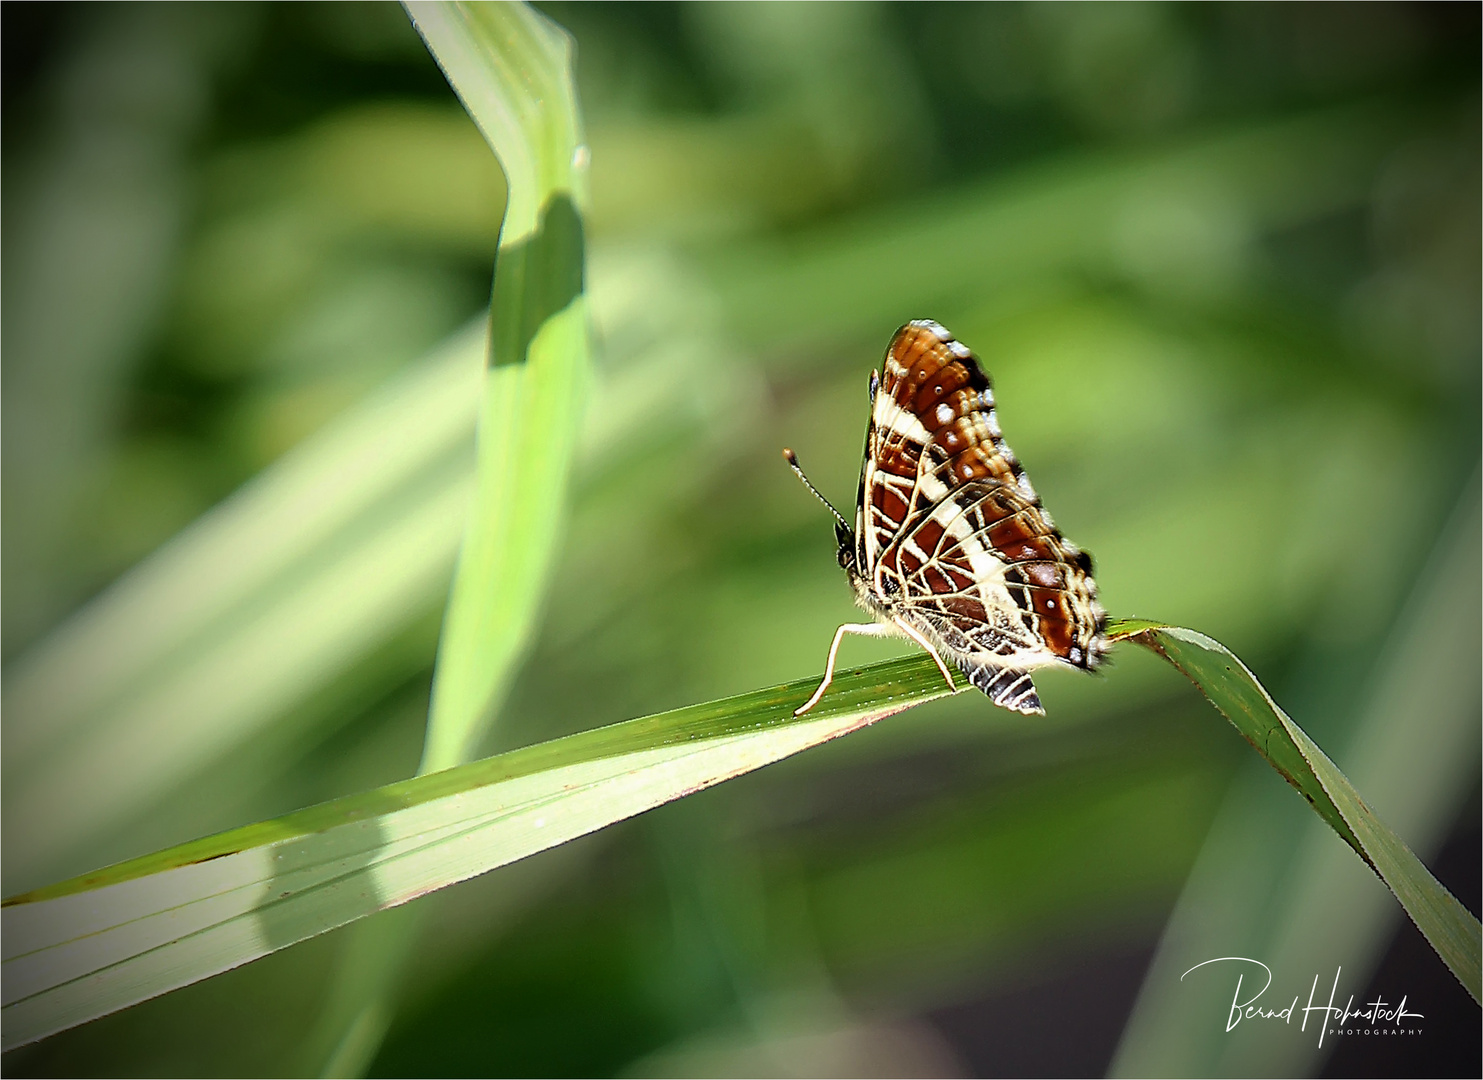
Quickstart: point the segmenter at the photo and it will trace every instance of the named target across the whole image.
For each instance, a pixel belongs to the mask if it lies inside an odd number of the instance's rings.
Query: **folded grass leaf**
[[[1339,769],[1279,707],[1243,663],[1221,644],[1195,631],[1139,621],[1120,625],[1118,635],[1151,649],[1188,677],[1271,766],[1287,779],[1341,838],[1378,874],[1446,964],[1475,1000],[1483,1000],[1480,954],[1483,950],[1483,927],[1431,873],[1402,840],[1372,812]]]
[[[479,414],[477,488],[447,610],[435,675],[422,772],[438,771],[468,760],[490,720],[532,631],[565,507],[567,482],[591,354],[584,286],[583,209],[587,201],[586,160],[572,76],[572,43],[566,32],[524,4],[408,3],[415,25],[489,143],[506,174],[508,192],[493,283],[489,349]]]
[[[491,298],[488,345],[478,408],[476,488],[444,617],[419,775],[463,764],[474,756],[532,636],[565,513],[569,477],[591,359],[591,340],[586,300],[583,213],[587,202],[586,159],[573,79],[571,38],[558,26],[523,3],[462,4],[424,0],[406,5],[414,24],[495,154],[508,181]],[[343,1007],[327,1011],[310,1043],[335,1046],[319,1070],[357,1070],[370,1060],[384,1030],[397,970],[418,930],[415,917],[389,925],[364,925],[336,984],[347,987]],[[353,961],[360,954],[381,958],[364,966]]]

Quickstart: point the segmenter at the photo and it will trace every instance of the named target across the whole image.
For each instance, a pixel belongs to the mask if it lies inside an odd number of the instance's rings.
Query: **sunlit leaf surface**
[[[440,642],[422,771],[434,771],[467,761],[485,730],[530,637],[566,508],[567,480],[591,361],[588,311],[585,302],[585,246],[582,216],[587,200],[586,167],[571,67],[571,43],[564,31],[521,3],[473,5],[430,1],[408,5],[415,23],[505,169],[508,193],[494,277],[487,362],[479,414],[477,484]]]
[[[17,1046],[267,954],[315,934],[495,868],[859,728],[947,691],[933,663],[915,657],[839,676],[828,698],[802,719],[791,715],[813,687],[794,684],[601,729],[411,780],[139,859],[6,901],[4,1027],[6,1047]]]

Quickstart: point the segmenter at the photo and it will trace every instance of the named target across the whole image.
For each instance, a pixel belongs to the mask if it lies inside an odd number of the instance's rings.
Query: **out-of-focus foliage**
[[[852,493],[865,417],[865,376],[896,324],[931,315],[976,349],[995,378],[1007,435],[1066,533],[1094,552],[1108,608],[1192,625],[1231,646],[1343,769],[1362,756],[1402,813],[1376,806],[1429,859],[1477,781],[1477,664],[1440,672],[1440,750],[1369,754],[1404,717],[1416,654],[1398,647],[1478,462],[1478,10],[1397,5],[610,5],[544,6],[574,33],[592,159],[589,294],[603,353],[578,450],[575,500],[546,614],[489,750],[812,674],[849,606],[825,519],[776,460],[788,443],[836,502]],[[1309,812],[1169,671],[1130,654],[1103,678],[1046,678],[1047,720],[1024,721],[963,695],[433,897],[373,1074],[1093,1072],[1106,1068],[1160,932],[1198,859],[1175,924],[1199,923],[1233,881],[1255,909],[1292,928],[1336,839],[1305,839]],[[416,364],[486,304],[501,201],[492,159],[399,9],[388,5],[5,6],[4,13],[4,650],[8,688],[85,620],[89,598],[262,470],[358,416],[368,395],[418,378]],[[432,526],[413,549],[375,548],[415,582],[283,682],[232,673],[132,752],[197,744],[189,764],[100,821],[82,793],[74,812],[98,826],[54,866],[62,874],[412,774],[452,549]],[[335,995],[346,934],[334,934],[12,1055],[10,1072],[294,1072]],[[355,552],[468,475],[473,417],[447,414],[449,441],[312,551],[282,595],[306,598]],[[1361,993],[1390,925],[1369,917],[1320,961]],[[194,581],[229,583],[253,552],[225,552]],[[1178,1042],[1145,991],[1138,1037]],[[1379,883],[1339,880],[1335,925]],[[195,735],[254,708],[238,740]],[[248,603],[221,617],[247,635],[263,614]],[[6,701],[6,770],[24,718]],[[893,646],[851,643],[847,662],[888,655]],[[1321,1066],[1291,1057],[1264,1065],[1279,1075]],[[1181,1043],[1185,1072],[1210,1059]]]

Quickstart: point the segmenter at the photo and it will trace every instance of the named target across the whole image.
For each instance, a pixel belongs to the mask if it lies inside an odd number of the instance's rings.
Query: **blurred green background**
[[[825,516],[778,460],[789,444],[836,504],[852,497],[866,418],[866,377],[898,324],[937,318],[979,353],[995,380],[1005,432],[1064,531],[1094,553],[1107,608],[1197,628],[1232,647],[1475,913],[1478,908],[1478,655],[1432,673],[1427,636],[1476,625],[1479,428],[1479,12],[1476,5],[550,4],[539,8],[572,32],[592,162],[589,287],[600,351],[574,478],[574,504],[542,622],[487,752],[817,673],[836,623],[854,618]],[[398,5],[4,5],[3,430],[4,892],[410,775],[417,767],[436,640],[472,468],[475,356],[466,329],[486,307],[504,190],[496,164]],[[1361,867],[1358,885],[1314,870],[1339,842],[1174,672],[1123,646],[1104,676],[1045,675],[1046,719],[1017,718],[965,693],[421,901],[423,928],[360,1067],[371,1075],[1093,1075],[1107,1070],[1241,1073],[1212,1014],[1208,1040],[1190,1042],[1159,980],[1185,947],[1255,948],[1302,936],[1304,904],[1333,889],[1348,937],[1314,962],[1433,1009],[1425,1038],[1272,1050],[1271,1075],[1477,1075],[1479,1012]],[[12,1075],[296,1074],[322,1069],[374,919],[6,1056]],[[1184,934],[1234,882],[1243,908]],[[902,644],[851,641],[850,665],[906,651]]]

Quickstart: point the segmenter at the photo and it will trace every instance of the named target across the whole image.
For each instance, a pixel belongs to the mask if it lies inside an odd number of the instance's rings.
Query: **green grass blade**
[[[812,679],[585,732],[336,801],[156,853],[5,901],[2,1033],[7,1050],[217,973],[327,930],[500,866],[793,754],[949,692],[931,659],[918,655],[840,674],[823,702],[801,719],[791,714],[813,689]]]
[[[523,3],[466,3],[414,0],[404,5],[456,93],[498,157],[510,185],[500,251],[536,233],[551,197],[564,193],[585,207],[586,200],[585,162],[575,154],[582,144],[572,71],[572,43],[565,31]]]
[[[1475,1000],[1483,1000],[1483,926],[1432,874],[1410,849],[1364,802],[1341,771],[1270,697],[1246,666],[1223,646],[1198,632],[1173,627],[1141,625],[1119,629],[1122,635],[1156,652],[1192,681],[1208,699],[1382,879],[1441,958]]]
[[[3,1030],[9,1048],[233,967],[308,937],[518,859],[803,750],[948,692],[929,657],[914,656],[843,674],[817,710],[797,719],[790,712],[813,687],[805,681],[586,732],[343,799],[127,862],[6,901]],[[1338,771],[1269,699],[1239,661],[1217,644],[1189,631],[1120,623],[1112,634],[1150,643],[1195,681],[1230,719],[1315,801],[1328,801],[1362,854],[1402,899],[1412,917],[1465,980],[1470,954],[1476,971],[1477,924],[1363,805]]]
[[[476,490],[443,623],[420,775],[467,762],[492,719],[533,631],[565,508],[567,487],[590,360],[582,217],[586,202],[585,158],[572,74],[572,44],[564,31],[522,3],[463,4],[427,2],[406,5],[415,25],[501,164],[508,183],[491,299],[488,350],[478,413]],[[417,931],[417,918],[362,924],[348,955],[372,958],[341,970],[341,1007],[326,1011],[311,1042],[336,1047],[313,1071],[334,1075],[357,1072],[374,1053],[390,1011],[390,988]]]
[[[508,198],[497,260],[491,309],[490,346],[479,417],[477,491],[459,559],[439,650],[422,772],[437,771],[467,761],[485,729],[531,633],[563,515],[569,470],[590,359],[590,337],[583,289],[585,164],[571,65],[572,45],[565,32],[523,4],[409,3],[413,21],[500,161],[508,180]]]

